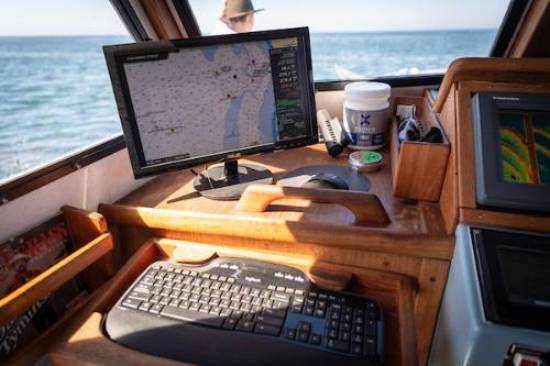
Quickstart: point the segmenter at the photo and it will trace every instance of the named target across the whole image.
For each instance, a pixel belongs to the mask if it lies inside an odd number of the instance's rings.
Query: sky
[[[338,1],[318,0],[253,0],[255,7],[267,9],[256,16],[256,30],[308,25],[313,32],[349,31],[380,31],[409,30],[498,28],[510,0],[342,0]],[[75,35],[128,34],[108,0],[0,0],[0,35]],[[204,33],[208,34],[215,25],[223,0],[190,0],[197,19]]]

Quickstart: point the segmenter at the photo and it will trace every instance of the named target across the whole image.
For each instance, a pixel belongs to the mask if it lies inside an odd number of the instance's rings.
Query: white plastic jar
[[[376,82],[353,82],[345,86],[345,98],[343,115],[344,128],[351,138],[352,142],[348,147],[352,149],[361,150],[371,150],[378,149],[384,146],[387,139],[387,133],[389,122],[389,100],[391,93],[391,88],[388,84]]]

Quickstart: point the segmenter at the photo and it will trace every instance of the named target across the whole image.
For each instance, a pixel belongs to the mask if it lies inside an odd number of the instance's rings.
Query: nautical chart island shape
[[[140,137],[147,163],[171,157],[200,156],[235,150],[244,147],[273,143],[277,134],[276,112],[270,58],[271,42],[264,41],[186,49],[168,55],[168,59],[125,64],[125,70]]]

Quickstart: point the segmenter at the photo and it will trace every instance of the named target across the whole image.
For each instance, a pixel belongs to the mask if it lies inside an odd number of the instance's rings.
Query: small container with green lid
[[[365,172],[369,172],[377,170],[382,166],[383,162],[383,158],[381,154],[377,152],[371,151],[358,151],[349,155],[349,163],[352,168],[359,171]]]

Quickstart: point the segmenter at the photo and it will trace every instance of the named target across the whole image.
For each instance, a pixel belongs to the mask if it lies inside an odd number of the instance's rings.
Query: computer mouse
[[[344,190],[348,190],[349,187],[345,180],[336,175],[330,174],[321,173],[313,176],[302,185],[302,187],[313,188],[333,189]]]

